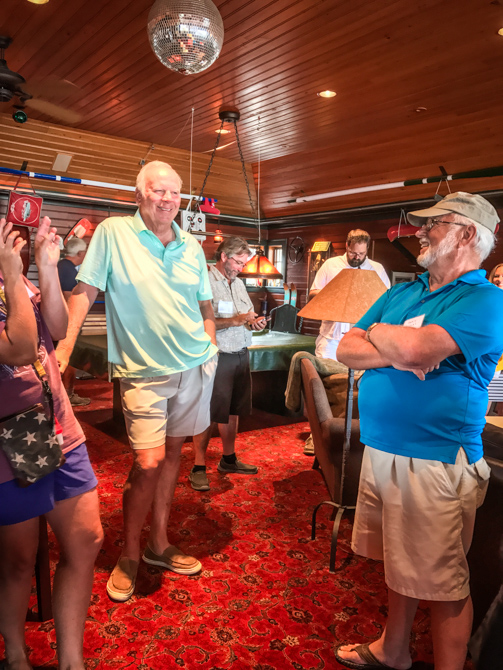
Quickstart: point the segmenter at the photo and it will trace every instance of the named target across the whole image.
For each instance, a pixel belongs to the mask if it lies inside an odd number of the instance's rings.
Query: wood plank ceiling
[[[496,33],[503,25],[503,6],[500,0],[230,0],[215,0],[224,21],[225,37],[221,56],[212,67],[198,75],[184,76],[169,71],[155,57],[148,42],[146,23],[152,0],[109,0],[102,2],[51,0],[47,5],[36,5],[24,0],[0,0],[0,35],[10,35],[14,41],[5,54],[9,67],[23,75],[29,84],[46,80],[41,97],[80,113],[82,119],[73,128],[187,150],[190,146],[191,111],[194,107],[193,151],[209,152],[215,142],[219,108],[236,106],[242,114],[238,129],[246,162],[253,162],[256,180],[260,156],[260,203],[266,218],[431,197],[436,185],[406,187],[311,202],[288,203],[292,198],[435,175],[441,164],[451,173],[503,165],[503,38]],[[503,188],[503,176],[454,182],[454,190],[489,191]],[[237,147],[232,134],[222,138],[221,158],[239,160]],[[76,86],[63,98],[56,97],[49,84],[55,80],[67,80]],[[59,123],[58,119],[32,109],[29,118]],[[327,88],[337,92],[335,99],[321,99],[316,93]],[[13,112],[12,102],[0,104],[0,112]]]

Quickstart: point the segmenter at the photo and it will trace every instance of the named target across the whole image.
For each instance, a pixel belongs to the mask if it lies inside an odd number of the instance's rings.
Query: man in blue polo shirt
[[[105,291],[109,359],[112,377],[119,377],[126,426],[134,457],[133,465],[124,487],[123,504],[125,538],[121,556],[107,583],[107,592],[114,600],[125,601],[133,595],[140,556],[140,534],[148,512],[152,506],[149,540],[142,557],[144,561],[187,576],[201,570],[201,563],[168,542],[167,529],[170,508],[178,476],[181,448],[186,436],[204,432],[210,423],[209,409],[217,358],[212,296],[204,253],[195,238],[180,229],[173,220],[179,211],[181,179],[167,163],[155,161],[145,165],[137,176],[136,195],[138,210],[134,216],[114,217],[105,220],[96,229],[77,279],[79,283],[69,299],[70,320],[66,339],[60,342],[57,353],[61,371],[65,368],[84,319],[99,290]]]
[[[481,196],[460,192],[451,194],[431,208],[409,213],[408,221],[417,227],[420,246],[418,263],[427,270],[416,281],[391,287],[340,342],[337,358],[352,368],[365,369],[359,393],[362,442],[367,445],[364,454],[352,544],[354,552],[383,562],[389,597],[388,619],[382,637],[366,645],[340,645],[335,651],[338,662],[348,667],[367,669],[385,667],[406,670],[411,667],[409,636],[419,600],[429,601],[436,670],[463,670],[473,617],[466,554],[471,542],[476,509],[483,502],[490,472],[483,458],[481,437],[487,400],[487,387],[503,348],[503,294],[489,283],[479,268],[494,246],[498,217],[492,205]]]

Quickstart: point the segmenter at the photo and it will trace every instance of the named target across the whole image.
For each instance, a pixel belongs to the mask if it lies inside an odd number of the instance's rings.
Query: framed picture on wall
[[[396,272],[392,271],[392,277],[391,286],[399,283],[403,283],[415,281],[417,275],[413,272]]]

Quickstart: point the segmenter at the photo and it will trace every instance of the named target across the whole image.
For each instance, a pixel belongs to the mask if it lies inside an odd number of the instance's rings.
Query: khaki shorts
[[[205,363],[192,369],[171,375],[145,378],[120,378],[120,385],[122,404],[129,441],[133,449],[147,449],[164,445],[166,437],[183,437],[196,435],[206,430],[210,423],[210,403],[218,357],[216,355]]]
[[[384,560],[385,581],[389,588],[402,595],[423,600],[440,601],[457,601],[469,596],[469,574],[466,554],[471,544],[476,511],[484,499],[491,471],[483,458],[470,466],[463,449],[459,450],[455,465],[435,461],[394,455],[366,446],[363,458],[352,543],[353,552],[373,559]]]

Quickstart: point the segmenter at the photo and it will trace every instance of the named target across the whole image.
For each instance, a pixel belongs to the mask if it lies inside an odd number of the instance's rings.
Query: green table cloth
[[[250,353],[250,365],[252,372],[260,371],[289,370],[291,358],[297,351],[305,351],[314,354],[315,348],[315,338],[311,336],[271,331],[264,331],[259,333],[254,333],[252,344],[249,349]],[[108,369],[107,356],[107,335],[80,335],[77,341],[69,363],[74,367],[85,370],[96,376],[102,376],[106,374]]]

